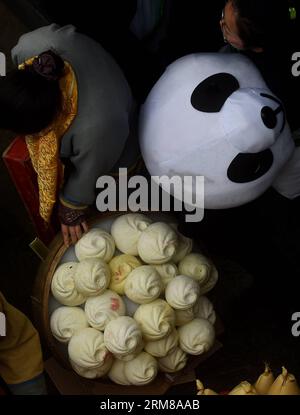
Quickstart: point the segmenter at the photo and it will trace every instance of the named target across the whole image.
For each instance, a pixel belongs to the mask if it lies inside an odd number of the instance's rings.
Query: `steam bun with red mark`
[[[104,293],[99,296],[93,297],[88,298],[85,305],[85,311],[89,324],[94,328],[98,330],[104,331],[107,324],[111,321],[117,318],[126,314],[126,308],[124,303],[121,297],[116,293],[110,290],[106,290]]]

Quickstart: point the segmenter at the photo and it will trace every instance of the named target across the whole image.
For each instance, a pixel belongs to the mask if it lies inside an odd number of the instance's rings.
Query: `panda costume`
[[[245,56],[229,54],[193,54],[180,59],[168,67],[166,71],[151,91],[142,109],[140,125],[140,141],[142,153],[149,173],[153,176],[205,176],[205,209],[225,209],[243,205],[257,198],[278,180],[281,171],[293,155],[295,148],[282,103],[269,89],[256,67]]]
[[[240,54],[209,53],[188,55],[171,64],[153,88],[141,110],[140,123],[140,146],[147,169],[151,176],[204,176],[204,202],[205,212],[203,221],[197,225],[184,223],[184,215],[180,215],[181,223],[180,230],[188,236],[202,240],[211,253],[216,252],[225,254],[240,260],[242,256],[249,265],[249,249],[255,249],[262,261],[268,250],[270,257],[274,254],[272,242],[276,245],[283,228],[285,233],[283,239],[288,238],[285,224],[290,206],[290,201],[286,196],[292,199],[300,195],[300,180],[297,174],[300,157],[293,140],[282,103],[269,89],[258,70],[248,58]]]

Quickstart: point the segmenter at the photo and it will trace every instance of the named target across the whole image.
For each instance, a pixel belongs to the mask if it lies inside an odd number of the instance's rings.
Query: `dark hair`
[[[39,132],[48,126],[54,119],[61,106],[61,93],[59,83],[59,78],[63,75],[64,69],[64,62],[58,55],[51,51],[47,51],[39,55],[34,61],[32,65],[26,65],[24,70],[15,69],[11,71],[4,77],[0,78],[0,128],[8,129],[20,134],[31,134]]]
[[[288,0],[229,0],[232,4],[237,14],[237,26],[239,31],[239,35],[243,42],[246,49],[261,47],[265,49],[270,49],[284,45],[288,34],[289,16],[289,4]]]

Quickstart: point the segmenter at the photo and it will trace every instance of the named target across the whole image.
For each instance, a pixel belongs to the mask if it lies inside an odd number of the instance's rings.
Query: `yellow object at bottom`
[[[25,382],[34,378],[43,372],[43,363],[42,354],[39,336],[32,324],[26,316],[7,302],[0,291],[0,312],[6,321],[6,335],[0,338],[0,375],[6,383],[11,385]]]

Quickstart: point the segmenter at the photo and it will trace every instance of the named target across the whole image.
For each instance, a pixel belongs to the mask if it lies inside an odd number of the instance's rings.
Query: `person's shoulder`
[[[237,50],[233,48],[230,44],[226,44],[217,52],[222,53],[228,54],[237,53]]]
[[[30,32],[28,32],[22,35],[19,40],[19,44],[28,41],[34,41],[32,40],[38,41],[43,39],[47,39],[47,40],[59,37],[66,37],[73,36],[76,32],[76,27],[72,25],[61,26],[53,22],[52,24],[38,28]]]
[[[23,34],[19,39],[17,44],[13,48],[11,52],[12,58],[14,63],[18,64],[29,58],[38,54],[48,49],[54,49],[58,53],[65,50],[69,39],[74,43],[73,39],[76,33],[76,29],[74,25],[61,26],[55,23],[53,23],[47,26],[43,26],[32,31]]]

